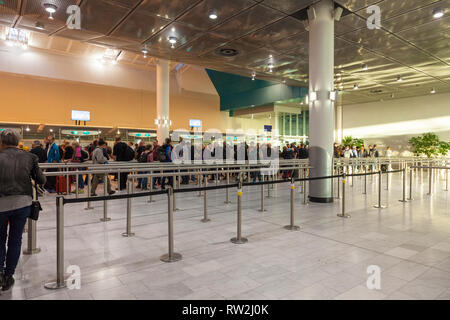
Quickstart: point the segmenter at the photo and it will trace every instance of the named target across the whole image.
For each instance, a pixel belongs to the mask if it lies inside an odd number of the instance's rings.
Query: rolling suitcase
[[[67,189],[67,177],[65,176],[59,176],[57,177],[56,186],[56,190],[58,194],[68,194]],[[71,185],[69,180],[69,192],[70,194]]]

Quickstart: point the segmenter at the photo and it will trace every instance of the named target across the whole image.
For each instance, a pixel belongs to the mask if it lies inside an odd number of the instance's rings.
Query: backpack
[[[158,148],[157,153],[158,160],[161,162],[166,162],[167,160],[166,151],[166,147],[164,146],[162,146]]]
[[[135,151],[129,146],[127,146],[124,156],[124,161],[130,161],[134,160],[135,156]]]
[[[139,163],[144,163],[148,162],[148,157],[150,153],[148,152],[142,152],[138,160]]]

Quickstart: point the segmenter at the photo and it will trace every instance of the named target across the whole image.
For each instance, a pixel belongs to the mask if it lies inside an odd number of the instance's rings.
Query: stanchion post
[[[208,201],[207,194],[208,194],[207,190],[205,190],[203,191],[204,197],[204,216],[201,222],[205,223],[211,221],[208,217]],[[208,185],[208,179],[205,179],[204,183],[205,189]]]
[[[444,191],[448,191],[449,189],[448,190],[449,180],[449,176],[448,178],[449,174],[448,173],[449,169],[445,169],[445,175],[446,183],[446,187]],[[447,162],[445,166],[447,167]]]
[[[243,244],[247,242],[248,242],[248,238],[242,237],[242,179],[243,181],[242,173],[239,174],[239,179],[237,193],[237,236],[229,240],[233,243],[236,244]]]
[[[386,208],[386,206],[382,206],[381,203],[382,185],[382,172],[380,169],[378,172],[379,179],[378,180],[378,204],[373,206],[376,208],[381,209]]]
[[[406,169],[407,168],[403,167],[402,172],[402,200],[398,200],[401,202],[407,202],[406,197],[406,178],[407,172],[406,174]]]
[[[229,188],[226,188],[226,198],[224,203],[227,204],[231,203],[231,201],[229,199]],[[228,171],[226,174],[226,184],[229,185],[230,183],[230,174]]]
[[[57,276],[56,280],[45,284],[44,287],[48,289],[58,289],[66,287],[65,271],[64,264],[64,206],[63,197],[59,196],[56,199],[56,206],[57,234]]]
[[[306,181],[307,180],[303,180],[303,204],[307,205],[307,186]],[[304,171],[304,179],[306,179],[307,176],[306,172],[306,168]]]
[[[112,219],[108,217],[108,211],[107,200],[104,200],[103,203],[104,210],[103,214],[103,218],[100,219],[100,221],[106,222],[111,220]],[[106,198],[107,194],[107,186],[108,181],[107,176],[108,178],[107,173],[105,173],[104,178],[104,195]]]
[[[88,174],[87,173],[88,185],[87,197],[90,198],[91,194],[91,179],[92,181],[91,176],[92,175]],[[89,201],[87,201],[87,205],[85,209],[86,210],[92,210],[93,208],[91,206],[91,202]]]
[[[413,171],[410,167],[410,173],[409,177],[410,181],[409,190],[409,198],[406,200],[413,200],[412,194],[413,192]],[[415,168],[416,172],[417,174],[417,168]]]
[[[132,198],[130,197],[131,198],[127,198],[127,211],[126,226],[126,230],[123,234],[122,232],[122,236],[127,237],[131,237],[135,235],[135,233],[132,233],[131,230],[131,218],[132,202]],[[128,194],[129,196],[132,192],[132,189],[131,182],[129,179],[127,183],[127,188]]]
[[[168,198],[168,250],[169,250],[168,254],[166,254],[160,257],[160,260],[167,263],[174,262],[182,260],[182,255],[174,252],[174,246],[173,223],[173,189],[170,185],[167,190]]]
[[[365,164],[364,167],[364,189],[363,194],[367,194],[367,164]]]
[[[288,225],[284,226],[284,229],[293,231],[297,231],[300,230],[300,227],[295,225],[294,220],[294,213],[295,205],[294,207],[295,186],[295,182],[294,178],[291,178],[290,195],[290,225]]]
[[[154,178],[152,175],[150,178],[149,176],[150,182],[150,192],[153,192],[153,184]],[[152,198],[152,195],[150,195],[149,198],[148,203],[150,203],[154,202]],[[150,174],[153,174],[153,171],[150,171]]]
[[[433,174],[432,165],[430,161],[429,166],[429,191],[427,195],[432,195],[432,188],[433,178]]]
[[[345,213],[345,187],[347,180],[347,178],[345,173],[343,173],[342,182],[342,202],[341,206],[342,210],[340,214],[337,214],[338,217],[345,218],[350,218],[351,216]]]
[[[266,211],[264,207],[264,184],[261,184],[261,209],[260,207],[259,212],[264,212]],[[266,176],[262,175],[262,182],[264,182],[264,177]]]
[[[37,248],[37,234],[36,225],[37,221],[30,219],[28,219],[27,224],[28,222],[27,249],[23,251],[23,254],[28,255],[39,253],[42,250],[39,248]]]
[[[172,182],[173,180],[173,189],[177,189],[174,187],[180,188],[180,185],[178,184],[180,176],[174,176]],[[174,192],[173,195],[173,210],[175,211],[179,211],[178,207],[177,209],[176,200],[176,196]]]

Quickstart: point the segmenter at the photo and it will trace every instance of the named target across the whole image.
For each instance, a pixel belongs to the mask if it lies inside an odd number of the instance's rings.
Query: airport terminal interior
[[[450,300],[450,0],[0,0],[0,162],[11,147],[7,142],[17,135],[19,154],[35,160],[46,181],[27,184],[42,208],[37,219],[25,219],[19,261],[13,273],[13,228],[18,229],[9,206],[15,194],[0,175],[0,219],[1,300],[427,300]],[[0,167],[1,176],[12,176]]]

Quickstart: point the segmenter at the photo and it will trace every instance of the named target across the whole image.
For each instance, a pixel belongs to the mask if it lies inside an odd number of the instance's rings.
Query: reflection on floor
[[[154,197],[155,203],[148,204],[148,198],[133,199],[132,230],[137,236],[129,238],[122,237],[126,221],[126,200],[116,200],[109,203],[109,216],[113,219],[106,223],[99,221],[103,214],[103,202],[93,203],[94,210],[84,211],[85,204],[65,205],[65,266],[76,265],[81,268],[81,289],[51,291],[44,288],[43,283],[56,277],[56,260],[55,199],[49,196],[44,202],[45,209],[38,224],[38,245],[42,250],[39,254],[21,257],[16,276],[16,285],[10,292],[2,293],[0,299],[450,299],[450,192],[443,191],[444,182],[437,183],[433,197],[427,196],[427,180],[414,182],[414,200],[405,204],[398,201],[401,197],[401,177],[394,175],[388,192],[383,185],[383,204],[389,203],[389,207],[381,210],[372,207],[378,200],[376,184],[368,177],[368,195],[362,195],[363,178],[355,179],[354,186],[347,185],[347,213],[352,214],[350,219],[339,218],[340,199],[331,204],[303,204],[303,197],[298,186],[295,192],[295,223],[302,226],[301,231],[287,231],[281,227],[289,223],[289,184],[278,185],[271,198],[265,198],[266,212],[260,213],[260,187],[245,187],[243,197],[243,235],[248,238],[249,243],[238,245],[230,242],[236,231],[236,190],[229,191],[232,204],[224,204],[225,190],[208,191],[210,223],[200,223],[203,213],[203,198],[196,193],[177,194],[177,205],[180,210],[175,212],[175,250],[183,255],[183,260],[175,263],[162,263],[158,257],[167,252],[167,199],[166,195]],[[366,285],[369,275],[366,268],[376,264],[381,270],[381,290],[369,290]]]

